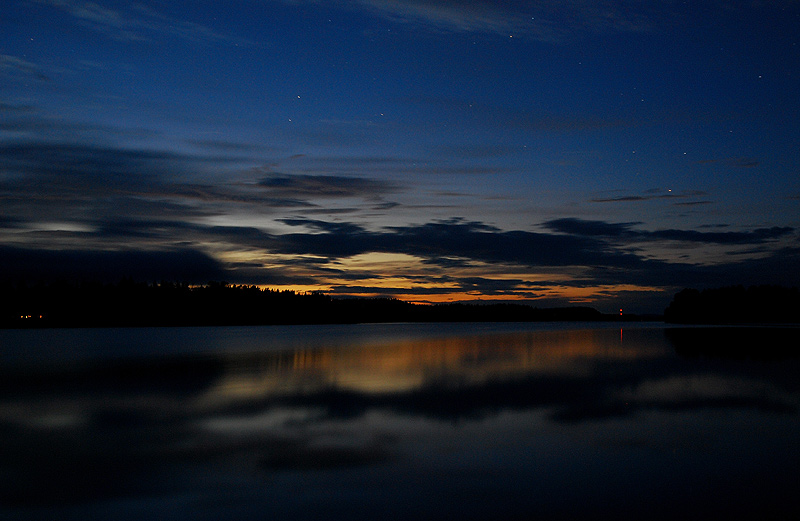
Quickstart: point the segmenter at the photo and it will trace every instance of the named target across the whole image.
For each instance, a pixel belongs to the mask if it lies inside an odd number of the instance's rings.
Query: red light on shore
[[[618,310],[620,311],[620,316],[624,315],[623,314],[623,310],[622,309]]]

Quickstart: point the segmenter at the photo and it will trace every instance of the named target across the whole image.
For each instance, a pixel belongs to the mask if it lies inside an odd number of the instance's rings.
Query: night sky
[[[415,302],[516,301],[542,306],[591,305],[603,311],[661,312],[682,287],[765,284],[800,285],[800,3],[796,1],[549,0],[526,2],[396,0],[172,1],[6,0],[0,13],[0,279],[33,280],[137,277],[203,283],[213,280],[347,296],[391,296]]]

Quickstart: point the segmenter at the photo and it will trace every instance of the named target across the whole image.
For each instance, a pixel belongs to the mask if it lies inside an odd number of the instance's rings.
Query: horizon
[[[122,279],[207,283],[211,280],[340,297],[388,297],[414,303],[517,303],[540,307],[589,306],[604,313],[661,314],[676,293],[685,288],[766,285],[800,287],[800,73],[800,3],[790,0],[762,3],[714,0],[686,5],[671,1],[605,0],[598,2],[409,2],[285,0],[206,2],[11,0],[0,24],[0,280],[92,279],[113,282]]]

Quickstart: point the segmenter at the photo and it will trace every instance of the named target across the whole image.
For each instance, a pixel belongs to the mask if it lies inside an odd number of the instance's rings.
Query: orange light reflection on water
[[[615,329],[600,330],[580,330],[519,332],[485,335],[471,335],[395,341],[387,344],[297,350],[289,352],[255,354],[248,357],[231,359],[225,372],[204,397],[213,400],[232,400],[285,395],[333,388],[375,394],[409,391],[431,382],[459,385],[475,384],[493,379],[499,380],[539,374],[587,374],[600,359],[630,359],[655,354],[654,350],[639,346],[632,348],[623,344]]]

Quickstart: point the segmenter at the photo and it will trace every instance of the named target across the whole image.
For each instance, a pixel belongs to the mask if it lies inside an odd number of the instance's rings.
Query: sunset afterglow
[[[216,281],[342,296],[381,296],[420,302],[511,301],[543,306],[590,305],[601,310],[660,313],[679,289],[732,284],[800,285],[800,146],[799,5],[795,1],[621,2],[434,2],[318,1],[200,2],[15,0],[4,3],[0,26],[0,281],[39,283],[57,280],[170,280],[200,284]]]

